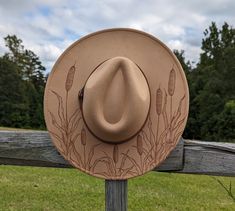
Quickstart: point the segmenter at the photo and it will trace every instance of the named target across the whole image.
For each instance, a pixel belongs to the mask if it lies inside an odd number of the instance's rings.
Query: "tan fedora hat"
[[[47,82],[44,100],[44,110],[47,127],[53,142],[63,156],[75,167],[91,175],[107,179],[126,179],[141,175],[159,165],[175,147],[183,132],[187,120],[189,104],[189,96],[187,82],[182,68],[175,56],[166,46],[153,36],[137,30],[120,28],[100,31],[84,37],[73,44],[62,54],[54,66]]]

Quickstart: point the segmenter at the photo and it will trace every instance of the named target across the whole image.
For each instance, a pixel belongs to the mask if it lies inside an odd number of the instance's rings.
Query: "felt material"
[[[46,123],[53,142],[63,156],[75,167],[93,176],[108,179],[127,179],[144,174],[160,164],[174,148],[182,135],[187,120],[189,105],[188,85],[182,67],[174,55],[164,44],[154,37],[146,33],[131,29],[108,29],[91,34],[82,38],[70,46],[60,57],[55,64],[49,76],[45,90],[44,109]]]

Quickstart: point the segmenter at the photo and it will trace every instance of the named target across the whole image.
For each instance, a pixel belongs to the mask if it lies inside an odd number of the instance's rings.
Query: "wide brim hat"
[[[160,164],[174,148],[182,135],[187,120],[189,105],[188,85],[182,67],[174,55],[161,41],[146,33],[131,29],[118,28],[100,31],[86,36],[72,44],[59,58],[55,64],[49,76],[45,90],[44,105],[44,111],[47,128],[54,144],[61,154],[66,159],[74,166],[82,171],[94,176],[107,179],[126,179],[141,175],[151,170]]]

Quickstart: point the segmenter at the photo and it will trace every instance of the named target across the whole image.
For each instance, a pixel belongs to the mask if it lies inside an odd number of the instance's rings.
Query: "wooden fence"
[[[179,173],[206,174],[212,175],[235,176],[235,144],[230,143],[208,142],[186,140],[181,139],[176,148],[171,153],[161,166],[155,169],[157,171],[163,171]],[[53,145],[47,131],[0,131],[0,164],[17,165],[39,166],[52,167],[71,167],[69,163],[61,156]]]

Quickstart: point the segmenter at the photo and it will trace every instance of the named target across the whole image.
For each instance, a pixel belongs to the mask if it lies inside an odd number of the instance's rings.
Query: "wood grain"
[[[20,163],[20,165],[44,166],[59,167],[68,167],[70,166],[59,153],[53,145],[50,137],[49,136],[48,132],[36,131],[0,131],[0,164],[7,164],[12,165]]]
[[[105,180],[105,194],[106,198],[105,199],[105,203],[106,211],[126,211],[127,209],[127,180]]]
[[[185,140],[181,139],[181,140],[165,161],[160,166],[153,170],[160,171],[168,171],[178,173],[207,174],[210,175],[216,175],[235,176],[235,143],[208,142]],[[72,167],[58,152],[53,145],[47,132],[37,131],[0,131],[0,164],[17,165],[39,166],[54,167]]]
[[[229,143],[207,142],[184,140],[184,162],[183,169],[179,172],[186,173],[199,174],[216,175],[231,176],[235,176],[235,144]]]

